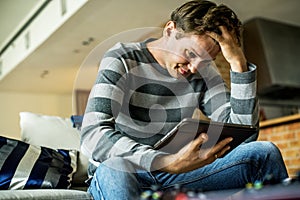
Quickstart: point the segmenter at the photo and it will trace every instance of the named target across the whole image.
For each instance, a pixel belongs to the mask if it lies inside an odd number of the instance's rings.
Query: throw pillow
[[[61,148],[66,149],[74,149],[78,150],[78,157],[77,170],[74,175],[72,184],[76,185],[85,185],[84,181],[88,179],[87,172],[88,162],[88,158],[80,152],[80,131],[76,128],[73,127],[73,123],[71,118],[62,118],[64,117],[46,115],[28,112],[20,112],[20,120],[21,136],[21,140],[26,142],[30,144],[43,146],[55,149]]]
[[[77,154],[77,150],[65,150],[61,149],[55,150],[50,148],[29,144],[21,141],[0,136],[0,189],[27,189],[50,188],[66,189],[70,187],[73,174],[76,170]]]
[[[31,144],[44,146],[55,149],[59,148],[70,149],[75,149],[80,150],[80,131],[75,128],[73,128],[73,124],[70,118],[66,118],[55,116],[46,115],[28,112],[20,112],[20,120],[21,136],[21,140]]]

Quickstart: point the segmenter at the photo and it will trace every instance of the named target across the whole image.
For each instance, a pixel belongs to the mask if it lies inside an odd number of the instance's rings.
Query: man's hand
[[[192,141],[175,154],[173,154],[156,158],[152,166],[155,169],[163,171],[174,174],[183,173],[191,171],[202,167],[213,162],[219,157],[220,157],[231,148],[227,145],[233,138],[227,138],[218,143],[213,147],[209,149],[198,148],[209,139],[208,138],[207,134],[203,133],[198,137]]]
[[[226,27],[222,26],[219,26],[220,30],[222,33],[221,35],[214,32],[207,32],[206,34],[210,37],[214,39],[219,45],[221,49],[222,53],[224,57],[229,63],[231,67],[232,71],[239,72],[243,72],[248,71],[247,66],[247,62],[245,56],[241,47],[238,43],[237,39],[234,35],[234,33],[229,32]]]

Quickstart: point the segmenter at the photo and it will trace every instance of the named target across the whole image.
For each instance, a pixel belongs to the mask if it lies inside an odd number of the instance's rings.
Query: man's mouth
[[[188,74],[188,70],[185,69],[181,67],[179,67],[178,70],[180,74],[184,75]]]

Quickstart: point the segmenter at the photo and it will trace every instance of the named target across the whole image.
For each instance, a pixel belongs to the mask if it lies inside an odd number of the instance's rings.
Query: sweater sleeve
[[[157,156],[165,153],[154,150],[151,146],[138,143],[124,134],[116,128],[117,126],[115,121],[123,103],[124,95],[126,92],[126,67],[123,61],[117,58],[107,57],[102,60],[96,81],[90,93],[83,121],[81,132],[81,149],[84,154],[89,157],[91,162],[96,165],[106,160],[111,157],[121,156],[124,158],[129,160],[133,163],[147,170],[150,170],[152,161]]]
[[[249,71],[241,73],[230,71],[231,85],[231,89],[230,91],[224,82],[219,75],[212,76],[207,82],[208,88],[205,94],[203,102],[203,110],[206,115],[210,118],[215,121],[219,121],[223,122],[240,124],[253,125],[257,125],[259,117],[258,116],[258,110],[259,106],[257,97],[256,92],[256,66],[249,63],[248,65]]]

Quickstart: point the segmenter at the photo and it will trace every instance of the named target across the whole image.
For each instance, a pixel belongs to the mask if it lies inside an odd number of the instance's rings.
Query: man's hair
[[[203,0],[192,0],[182,5],[172,12],[171,17],[171,21],[174,21],[176,24],[176,28],[180,30],[180,29],[185,33],[191,33],[201,35],[208,31],[212,31],[220,34],[219,26],[225,26],[230,32],[233,31],[238,41],[238,44],[241,45],[241,27],[242,25],[236,14],[229,8],[223,4],[219,5],[209,1]]]

